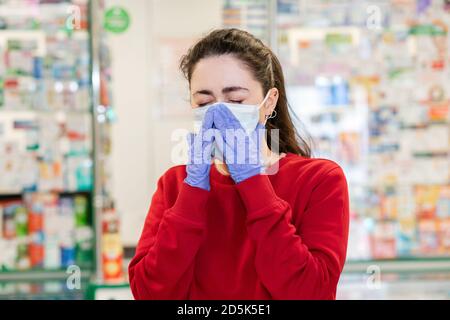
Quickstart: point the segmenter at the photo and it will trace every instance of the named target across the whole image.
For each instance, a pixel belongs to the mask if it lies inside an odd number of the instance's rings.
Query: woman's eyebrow
[[[193,95],[200,94],[208,95],[212,95],[212,92],[210,90],[202,89],[204,90],[200,90],[196,91]]]
[[[242,90],[249,91],[249,89],[243,87],[237,86],[232,86],[230,87],[226,87],[222,89],[222,93],[225,94],[230,92]]]
[[[243,87],[237,86],[229,86],[231,87],[226,87],[222,89],[222,93],[224,94],[236,91],[242,90],[249,91],[249,89]],[[194,93],[193,95],[201,94],[206,95],[213,95],[212,91],[205,89],[201,90],[199,90]]]

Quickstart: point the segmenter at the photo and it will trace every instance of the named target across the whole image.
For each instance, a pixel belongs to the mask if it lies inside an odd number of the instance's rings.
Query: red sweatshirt
[[[342,169],[330,160],[305,158],[288,153],[279,163],[279,172],[274,175],[257,175],[235,185],[230,176],[221,175],[213,165],[210,174],[211,192],[185,184],[186,166],[177,166],[168,170],[159,180],[135,255],[129,266],[130,287],[136,299],[334,299],[337,285],[345,261],[348,235],[349,212],[347,183]]]

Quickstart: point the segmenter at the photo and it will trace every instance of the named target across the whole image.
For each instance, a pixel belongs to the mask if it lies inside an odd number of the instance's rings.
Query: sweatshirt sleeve
[[[129,272],[130,286],[135,299],[187,299],[191,282],[193,277],[194,263],[194,258],[202,241],[206,225],[206,203],[208,196],[208,191],[182,183],[177,199],[172,207],[168,209],[165,198],[164,176],[159,180],[157,189],[152,198],[151,204],[137,248],[136,253],[129,266]]]
[[[293,215],[292,209],[288,203],[277,196],[267,176],[259,175],[248,179],[237,185],[239,192],[247,210],[247,228],[250,236],[256,245],[255,267],[261,281],[270,293],[273,299],[334,299],[337,285],[345,260],[347,247],[349,216],[347,183],[341,167],[334,167],[325,174],[323,178],[313,189],[307,206],[298,225],[292,224],[291,219]]]

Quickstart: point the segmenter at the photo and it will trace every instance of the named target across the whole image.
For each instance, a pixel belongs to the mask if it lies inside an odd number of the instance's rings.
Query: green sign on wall
[[[110,8],[106,10],[104,17],[104,28],[108,31],[114,33],[121,33],[125,32],[128,28],[130,24],[130,17],[128,13],[124,8],[117,6]]]

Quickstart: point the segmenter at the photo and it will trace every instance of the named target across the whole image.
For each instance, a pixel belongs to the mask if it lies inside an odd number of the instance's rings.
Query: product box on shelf
[[[89,222],[90,218],[88,205],[87,198],[82,196],[76,196],[74,199],[75,223],[76,227],[75,239],[76,241],[76,260],[78,265],[83,266],[89,265],[91,263],[93,252],[94,236],[93,231],[91,227]]]
[[[446,217],[448,218],[439,219],[438,222],[438,232],[439,246],[439,250],[440,254],[447,256],[450,256],[450,217]]]
[[[7,72],[10,74],[29,76],[33,74],[34,66],[34,57],[36,53],[38,46],[36,40],[11,39],[7,41],[7,49],[5,59],[6,64],[7,68]]]
[[[22,199],[0,201],[2,233],[0,239],[0,247],[6,252],[0,261],[0,269],[14,270],[43,269],[54,270],[67,267],[74,264],[84,268],[92,268],[93,254],[93,230],[89,212],[89,204],[87,195],[83,194],[66,195],[60,196],[56,193],[28,193],[24,194]]]
[[[349,233],[347,256],[347,260],[366,260],[371,258],[370,235],[368,229],[368,224],[372,223],[371,219],[353,215],[351,221]]]
[[[117,213],[112,205],[106,208],[102,214],[102,256],[104,280],[107,282],[123,282],[123,249],[119,229],[119,221]]]
[[[29,249],[31,267],[42,267],[44,258],[44,229],[43,231],[44,223],[44,215],[43,211],[44,209],[43,205],[34,199],[30,200],[26,199],[28,203],[27,210],[28,208],[28,230],[30,238]]]
[[[4,125],[8,133],[7,139],[0,137],[0,150],[4,156],[0,158],[0,192],[6,193],[26,191],[88,191],[92,189],[93,172],[91,154],[92,147],[91,136],[91,129],[87,115],[76,115],[62,118],[58,115],[34,115],[27,113],[25,115],[12,113],[4,117],[0,113],[0,124]]]
[[[439,218],[444,218],[450,216],[450,185],[415,185],[415,203],[416,215],[420,218],[424,219]]]
[[[429,219],[425,218],[419,220],[418,222],[419,254],[425,256],[434,256],[439,254],[438,222],[434,219]]]
[[[393,220],[380,220],[375,222],[371,236],[371,246],[372,258],[377,259],[391,259],[397,257],[397,237],[396,239],[398,225],[397,221]]]
[[[15,215],[18,208],[22,206],[22,202],[19,200],[14,200],[12,201],[4,201],[1,203],[3,215],[2,216],[3,221],[2,222],[3,229],[2,232],[2,237],[6,239],[11,239],[16,237],[16,222]]]
[[[417,240],[416,219],[414,216],[408,217],[400,218],[398,224],[398,229],[396,239],[396,244],[397,244],[396,248],[398,257],[409,257],[413,255],[417,252],[417,244],[416,246]]]
[[[64,268],[75,263],[75,216],[74,211],[73,198],[69,197],[61,197],[59,201],[60,227],[59,233],[61,241],[61,263]]]

